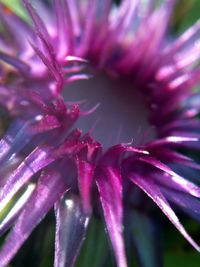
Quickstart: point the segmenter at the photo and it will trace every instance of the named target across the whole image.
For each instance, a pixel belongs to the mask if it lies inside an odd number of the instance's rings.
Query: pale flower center
[[[154,127],[149,124],[148,119],[148,111],[145,106],[143,97],[140,91],[129,83],[118,79],[113,79],[102,73],[97,73],[94,77],[88,80],[78,81],[70,85],[65,89],[64,98],[68,101],[80,101],[85,100],[87,101],[80,105],[84,111],[89,110],[98,104],[99,104],[98,108],[90,114],[79,119],[75,126],[81,129],[85,133],[90,132],[92,137],[98,141],[106,148],[119,143],[131,143],[134,145],[144,144],[153,139],[155,135],[154,131]]]

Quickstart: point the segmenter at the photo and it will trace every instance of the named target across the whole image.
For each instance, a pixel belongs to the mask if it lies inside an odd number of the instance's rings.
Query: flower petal
[[[30,197],[35,187],[35,184],[29,184],[26,190],[25,191],[15,203],[14,205],[3,220],[0,224],[0,235],[2,235],[5,231],[9,229],[21,212],[26,203]]]
[[[150,164],[153,166],[154,166],[164,172],[165,176],[160,175],[160,180],[158,176],[153,177],[156,179],[157,179],[158,183],[164,184],[170,187],[172,186],[173,187],[176,189],[178,189],[189,193],[196,197],[200,197],[200,187],[199,187],[193,183],[185,179],[172,170],[172,169],[158,160],[152,157],[148,157],[144,156],[145,157],[140,158],[140,160]],[[167,180],[166,178],[167,176]]]
[[[32,137],[32,135],[28,130],[29,123],[28,122],[24,123],[21,121],[15,121],[17,122],[13,123],[4,136],[0,141],[0,160],[1,164],[7,160],[14,154],[15,154],[21,150],[30,140]]]
[[[79,189],[82,199],[83,204],[83,208],[86,213],[90,214],[92,209],[91,202],[91,193],[93,177],[95,167],[91,164],[90,164],[85,161],[83,161],[77,160],[78,175]]]
[[[82,244],[85,237],[87,226],[88,226],[89,218],[83,211],[81,205],[80,200],[74,197],[69,198],[63,198],[56,206],[56,233],[55,254],[55,258],[54,267],[70,267],[74,266],[75,260],[79,253]]]
[[[21,187],[35,174],[43,168],[51,163],[57,159],[52,155],[51,150],[47,147],[43,147],[41,148],[36,148],[21,164],[16,170],[8,179],[3,188],[1,189],[0,194],[0,210],[3,209],[8,202]]]
[[[3,246],[0,251],[1,267],[6,266],[14,256],[17,252],[21,246],[31,233],[36,226],[42,219],[58,199],[63,195],[66,190],[66,186],[60,174],[55,171],[51,170],[42,174],[40,178],[37,186],[34,192],[24,208],[15,225],[8,236]]]
[[[24,75],[28,75],[30,71],[30,67],[25,63],[19,59],[14,57],[15,56],[12,56],[2,52],[0,52],[0,60],[2,60],[14,67]]]
[[[161,190],[168,200],[174,203],[179,207],[185,212],[200,222],[200,200],[188,194],[174,190],[171,190],[167,188],[161,188]]]
[[[120,171],[111,167],[106,167],[97,173],[97,184],[100,196],[101,202],[108,231],[113,247],[115,254],[118,267],[127,267],[127,263],[126,259],[124,243],[122,235],[122,184]]]
[[[159,188],[150,177],[144,177],[134,174],[130,175],[130,180],[141,188],[158,206],[167,217],[185,238],[196,250],[200,252],[200,248],[196,242],[192,239],[186,231],[176,215],[170,206],[168,202],[164,196],[161,192]]]

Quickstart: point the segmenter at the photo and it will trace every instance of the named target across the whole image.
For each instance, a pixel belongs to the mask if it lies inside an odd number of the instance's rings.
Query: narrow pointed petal
[[[91,199],[91,193],[93,177],[95,167],[91,164],[87,163],[88,162],[78,160],[77,165],[78,170],[78,174],[79,188],[82,199],[83,205],[84,212],[90,214],[92,210]]]
[[[24,75],[28,75],[30,71],[30,67],[27,64],[20,60],[12,56],[2,52],[0,52],[0,59],[4,61],[14,67]]]
[[[180,192],[173,190],[172,190],[165,188],[161,188],[161,190],[168,200],[174,203],[175,204],[185,212],[200,222],[200,200],[188,194],[182,193],[184,192]]]
[[[36,45],[32,43],[30,43],[35,52],[40,58],[48,69],[52,75],[58,82],[62,83],[62,77],[61,70],[58,70],[57,65],[56,68],[55,67],[56,63],[54,61],[55,65],[52,64],[52,63]]]
[[[35,26],[37,32],[42,34],[43,37],[48,41],[49,41],[50,37],[44,23],[33,7],[28,0],[23,0],[23,2],[30,15]]]
[[[84,213],[82,209],[80,200],[74,197],[69,198],[63,198],[60,202],[56,204],[56,233],[55,254],[55,258],[54,267],[73,267],[85,237],[86,232],[89,221],[89,217]]]
[[[30,140],[31,136],[29,135],[31,135],[27,130],[28,123],[23,124],[23,122],[21,121],[15,121],[17,122],[13,123],[4,136],[0,141],[0,160],[1,164],[8,159],[14,154],[12,153],[16,153],[22,149],[26,143]]]
[[[170,187],[171,186],[175,188],[175,189],[182,190],[189,193],[196,197],[200,197],[200,187],[199,187],[193,183],[185,179],[179,175],[166,165],[156,159],[152,157],[145,157],[147,156],[140,158],[140,160],[148,163],[164,172],[167,176],[167,181],[165,178],[166,176],[161,179],[160,179],[156,176],[155,175],[155,179],[157,179],[158,183],[165,184]],[[162,176],[163,175],[159,176],[162,177]]]
[[[30,51],[30,47],[28,43],[28,38],[34,39],[33,38],[33,32],[30,26],[22,19],[18,17],[15,13],[11,11],[7,5],[2,4],[2,0],[0,3],[0,19],[3,24],[6,28],[8,32],[9,33],[13,36],[12,37],[13,44],[16,44],[19,49],[20,53],[18,54],[23,54],[25,50],[26,51]],[[16,32],[16,28],[21,29],[17,31]],[[9,10],[9,12],[5,12],[5,10]]]
[[[94,1],[89,0],[87,4],[87,20],[85,20],[85,24],[83,40],[82,41],[79,53],[82,55],[86,52],[88,52],[89,45],[91,41],[93,32],[94,30],[94,25],[96,10],[96,4],[97,0],[92,0]]]
[[[15,255],[19,249],[31,233],[36,226],[42,219],[58,199],[63,195],[66,190],[66,186],[60,174],[53,170],[42,174],[40,178],[37,186],[34,192],[23,210],[16,223],[14,227],[9,234],[3,246],[0,251],[1,267],[7,266],[7,265]]]
[[[200,187],[186,179],[178,175],[173,176],[169,175],[163,175],[165,176],[160,175],[156,175],[155,174],[154,179],[158,185],[159,184],[163,186],[187,193],[195,197],[196,197],[200,198]]]
[[[52,151],[48,148],[42,147],[44,148],[36,148],[21,164],[16,170],[8,179],[3,188],[1,189],[0,194],[0,210],[2,210],[9,201],[15,194],[24,184],[28,182],[31,177],[43,168],[51,163],[57,159],[51,154]]]
[[[30,184],[25,191],[16,202],[9,212],[0,224],[0,235],[2,235],[5,231],[9,229],[17,218],[21,212],[26,203],[30,197],[32,193],[35,188],[35,184]]]
[[[180,222],[174,211],[173,211],[168,202],[164,196],[161,192],[159,188],[153,181],[150,177],[144,177],[134,174],[133,173],[130,177],[131,181],[141,188],[158,206],[162,211],[185,238],[196,250],[200,252],[200,248],[196,242],[192,239],[186,231],[183,226]]]
[[[108,231],[113,247],[118,267],[127,267],[127,264],[125,252],[125,248],[122,233],[122,217],[123,213],[122,208],[122,184],[120,171],[111,167],[104,168],[100,173],[97,173],[97,184],[100,196],[100,200],[102,205],[105,220]]]

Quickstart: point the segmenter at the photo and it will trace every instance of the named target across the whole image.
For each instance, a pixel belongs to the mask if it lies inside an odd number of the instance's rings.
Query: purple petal
[[[21,121],[15,121],[17,122],[13,123],[5,135],[0,141],[0,160],[1,164],[7,160],[14,154],[15,154],[21,150],[31,139],[32,138],[32,134],[29,130],[30,121],[25,123]]]
[[[92,165],[84,161],[78,161],[77,164],[78,172],[79,190],[82,198],[83,206],[83,211],[84,209],[85,213],[90,214],[92,209],[91,202],[91,193],[93,178],[94,171],[95,167]]]
[[[170,187],[174,187],[175,189],[182,190],[189,193],[196,197],[200,197],[200,187],[199,187],[193,183],[185,179],[172,170],[171,168],[154,158],[152,157],[150,157],[144,156],[140,158],[140,160],[150,164],[153,166],[154,166],[164,172],[166,176],[160,176],[160,180],[158,176],[153,177],[156,179],[157,179],[158,183],[164,184]],[[166,178],[167,176],[167,180]]]
[[[13,56],[6,54],[2,52],[0,52],[0,60],[2,60],[11,65],[14,67],[23,74],[27,76],[28,75],[30,71],[30,67],[25,63],[22,61],[18,59]]]
[[[174,203],[184,211],[197,220],[200,221],[200,200],[188,194],[186,194],[182,192],[177,191],[166,188],[161,188],[161,190],[168,200]]]
[[[36,33],[40,39],[42,43],[42,46],[46,53],[44,55],[40,48],[38,48],[32,41],[31,44],[32,48],[34,49],[37,54],[42,60],[44,64],[45,64],[55,77],[58,83],[58,89],[60,88],[62,83],[63,83],[63,76],[61,66],[58,64],[53,46],[51,44],[51,39],[45,26],[42,20],[37,13],[30,3],[26,0],[23,0],[24,4],[28,11],[34,23],[36,31]]]
[[[184,228],[180,222],[178,218],[170,206],[168,202],[164,196],[161,192],[159,188],[150,177],[144,177],[134,174],[133,173],[130,177],[131,181],[137,185],[155,202],[162,211],[168,218],[178,230],[185,238],[196,250],[200,252],[200,247],[196,243],[189,235]]]
[[[36,226],[42,219],[58,199],[63,195],[66,190],[66,186],[60,174],[52,170],[42,174],[40,178],[37,186],[35,190],[18,219],[14,227],[9,234],[0,252],[1,265],[2,267],[7,265],[15,255],[24,242],[28,237]]]
[[[89,47],[89,43],[91,42],[92,35],[94,30],[94,26],[96,7],[96,0],[90,1],[92,0],[89,0],[87,4],[87,9],[86,14],[87,12],[87,19],[85,20],[84,31],[83,39],[81,43],[79,54],[80,55],[82,56],[83,55],[86,53]]]
[[[30,44],[34,50],[36,54],[37,54],[48,69],[55,79],[59,82],[61,82],[62,76],[61,78],[62,74],[61,75],[60,70],[55,69],[55,66],[53,66],[51,61],[46,57],[46,53],[44,56],[44,54],[35,44],[31,43]]]
[[[9,212],[0,224],[0,235],[1,235],[12,226],[12,225],[21,212],[26,203],[30,197],[35,187],[35,184],[30,184],[25,191],[16,202]]]
[[[33,41],[34,36],[33,32],[30,26],[25,21],[21,19],[5,5],[1,3],[0,4],[0,18],[5,26],[7,32],[8,31],[12,37],[12,41],[16,44],[19,49],[20,53],[18,54],[22,54],[30,50],[30,46],[28,42],[28,38],[31,38]],[[6,10],[9,10],[9,12],[6,12]],[[16,28],[20,30],[16,31]]]
[[[50,37],[46,28],[43,22],[33,7],[29,2],[28,0],[23,0],[24,4],[30,15],[32,19],[32,21],[33,21],[37,32],[41,33],[48,42],[50,39]]]
[[[54,267],[73,267],[76,259],[79,253],[80,249],[85,237],[87,226],[88,226],[89,218],[83,211],[81,205],[82,207],[80,200],[74,197],[70,198],[63,198],[56,206],[56,233],[55,254],[55,258]]]
[[[101,202],[108,231],[112,243],[116,258],[118,267],[127,267],[127,263],[126,259],[124,243],[122,235],[122,184],[120,171],[111,167],[106,167],[97,174],[97,184],[100,196]]]
[[[51,149],[47,147],[42,147],[44,148],[36,148],[21,164],[16,170],[8,179],[6,183],[0,192],[0,210],[1,210],[21,187],[35,174],[43,168],[51,163],[57,159],[52,154],[52,153]]]
[[[163,146],[156,148],[151,151],[150,154],[154,155],[155,157],[160,159],[162,161],[169,163],[173,162],[174,163],[183,164],[186,166],[196,169],[200,170],[200,165],[193,160],[193,159],[182,154],[165,147],[161,147]]]
[[[166,174],[162,175],[154,175],[153,177],[155,181],[159,184],[167,187],[170,188],[184,192],[185,192],[195,197],[200,197],[200,187],[193,183],[176,174],[177,175],[171,175],[173,176]]]

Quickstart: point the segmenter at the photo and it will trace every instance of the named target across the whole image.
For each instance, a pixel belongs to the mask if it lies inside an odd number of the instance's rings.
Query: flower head
[[[12,228],[0,251],[1,266],[7,265],[36,226],[51,208],[55,204],[56,225],[55,267],[73,266],[85,236],[88,223],[93,213],[101,214],[101,206],[118,267],[127,267],[123,234],[123,224],[124,206],[129,212],[135,205],[134,194],[137,186],[149,196],[193,247],[200,251],[199,247],[187,233],[169,203],[174,203],[193,216],[198,217],[200,212],[196,202],[200,195],[200,188],[187,177],[187,170],[193,169],[197,171],[200,167],[193,159],[183,152],[186,149],[200,151],[199,135],[200,123],[197,117],[200,111],[199,100],[200,94],[192,89],[199,83],[200,71],[198,67],[199,53],[198,37],[200,28],[199,21],[175,40],[169,39],[167,31],[170,17],[174,4],[173,0],[165,0],[159,7],[152,1],[134,1],[124,0],[118,8],[109,0],[95,0],[80,1],[56,0],[49,6],[45,6],[40,0],[37,12],[28,1],[23,1],[33,23],[33,27],[1,4],[0,9],[0,16],[5,29],[2,30],[0,58],[2,62],[1,104],[7,111],[13,122],[0,142],[1,183],[0,202],[1,210],[21,189],[25,190],[14,206],[0,224],[0,233]]]

